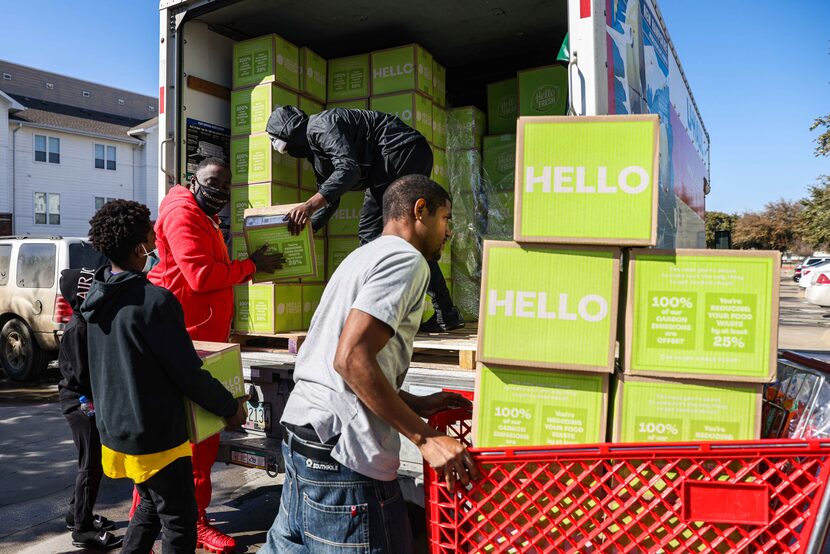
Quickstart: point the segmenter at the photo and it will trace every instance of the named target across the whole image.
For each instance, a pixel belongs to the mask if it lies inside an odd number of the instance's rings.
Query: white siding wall
[[[150,209],[153,219],[157,218],[158,206],[158,194],[157,187],[159,166],[158,165],[158,128],[156,125],[147,133],[136,138],[146,141],[144,145],[135,149],[135,173],[137,194],[135,200],[144,204]]]
[[[11,162],[11,155],[10,150],[11,136],[9,128],[8,115],[9,104],[0,98],[0,212],[10,212]]]
[[[25,126],[17,133],[16,152],[16,185],[14,219],[16,234],[58,234],[66,236],[86,236],[89,227],[88,222],[95,210],[95,197],[134,199],[138,194],[137,187],[142,185],[134,181],[134,159],[133,148],[142,148],[136,145],[58,132],[29,128]],[[35,225],[34,220],[34,192],[60,193],[61,225]],[[60,139],[60,164],[34,162],[34,134],[56,137]],[[95,143],[116,147],[117,170],[95,169]]]

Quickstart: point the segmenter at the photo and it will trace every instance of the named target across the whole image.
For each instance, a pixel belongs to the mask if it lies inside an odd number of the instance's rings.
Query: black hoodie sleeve
[[[154,304],[148,329],[148,342],[169,378],[174,382],[185,396],[207,410],[222,417],[232,417],[238,409],[238,403],[224,386],[207,371],[201,368],[202,362],[195,350],[191,339],[186,330],[183,311],[179,301],[168,291],[161,291],[159,299]]]
[[[330,204],[340,199],[343,194],[352,190],[359,181],[360,175],[359,163],[356,150],[345,127],[348,123],[335,116],[325,118],[318,118],[309,127],[307,135],[310,147],[315,154],[321,154],[330,159],[334,169],[330,176],[318,187],[319,192]]]
[[[58,364],[63,377],[62,386],[75,393],[92,398],[92,392],[87,350],[87,324],[80,315],[75,313],[65,329],[61,340],[58,358]]]

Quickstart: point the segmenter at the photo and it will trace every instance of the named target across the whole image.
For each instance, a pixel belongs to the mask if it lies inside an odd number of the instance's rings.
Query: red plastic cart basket
[[[830,495],[826,495],[830,464],[830,442],[786,440],[703,443],[639,444],[605,444],[586,446],[470,449],[484,477],[469,489],[451,494],[433,469],[424,467],[429,548],[432,553],[562,553],[571,552],[642,553],[746,552],[787,553],[820,552],[830,513]],[[431,421],[435,427],[469,444],[471,425],[469,412],[454,410],[436,415]]]

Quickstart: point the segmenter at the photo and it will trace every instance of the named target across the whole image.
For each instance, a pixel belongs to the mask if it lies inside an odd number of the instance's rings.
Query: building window
[[[90,98],[91,96],[90,92],[86,91],[82,91],[82,96],[85,98]]]
[[[116,147],[112,146],[107,146],[100,144],[95,144],[95,168],[99,169],[116,170]]]
[[[56,164],[60,164],[60,139],[55,137],[48,137],[44,135],[34,135],[35,141],[35,162],[46,162]]]
[[[3,73],[3,79],[8,81],[12,80],[12,75],[8,73]]]
[[[107,203],[115,200],[115,198],[106,197],[95,197],[95,209],[96,213],[98,211]]]
[[[34,199],[34,214],[35,224],[43,225],[47,224],[52,225],[60,225],[60,195],[52,193],[35,192]]]

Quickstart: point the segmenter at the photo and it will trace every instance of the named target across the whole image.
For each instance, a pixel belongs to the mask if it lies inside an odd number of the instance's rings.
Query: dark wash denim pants
[[[289,448],[296,441],[310,444],[289,432],[282,448],[286,469],[278,515],[268,533],[266,544],[259,550],[259,554],[328,554],[341,553],[362,554],[411,554],[413,550],[413,538],[406,507],[397,481],[384,482],[367,477],[338,464],[334,468],[329,464],[320,464]]]

